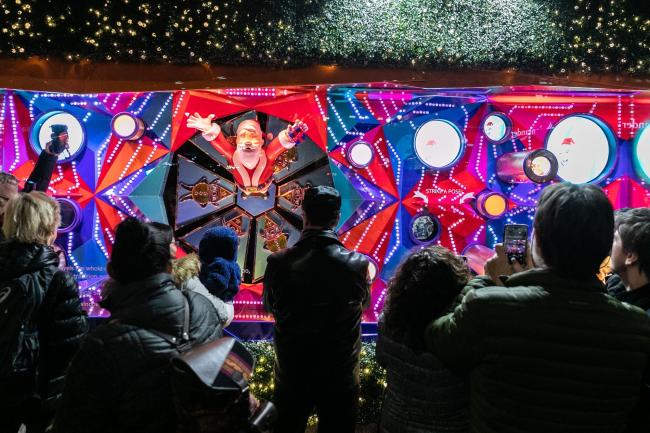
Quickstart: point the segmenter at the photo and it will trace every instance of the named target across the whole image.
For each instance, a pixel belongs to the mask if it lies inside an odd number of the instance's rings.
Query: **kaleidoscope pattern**
[[[79,226],[57,238],[57,244],[66,252],[69,268],[79,280],[86,306],[92,315],[106,315],[96,304],[116,225],[128,215],[171,224],[184,253],[195,250],[204,231],[216,225],[228,225],[240,233],[239,263],[244,271],[242,288],[235,301],[237,321],[270,321],[261,304],[262,280],[267,256],[299,240],[302,216],[299,208],[305,186],[319,184],[334,185],[343,196],[342,218],[337,230],[344,245],[369,257],[373,270],[372,303],[363,316],[366,322],[375,322],[385,302],[387,281],[408,252],[436,242],[470,258],[485,257],[502,236],[505,223],[531,224],[540,192],[550,183],[584,178],[604,188],[615,208],[650,206],[650,158],[644,154],[649,147],[650,96],[648,92],[526,87],[459,89],[426,89],[381,83],[340,86],[292,87],[78,95],[3,90],[0,108],[1,169],[12,172],[24,182],[37,159],[34,130],[40,117],[57,109],[75,116],[84,131],[84,147],[78,156],[56,166],[49,192],[52,196],[77,202],[81,216]],[[233,137],[244,120],[257,119],[265,139],[264,153],[286,127],[301,119],[308,127],[305,140],[291,149],[269,156],[270,177],[262,190],[244,186],[234,172],[237,168],[230,151],[224,152],[187,121],[195,113],[213,118],[226,138]],[[549,182],[518,181],[504,172],[503,157],[516,162],[511,169],[521,178],[525,170],[517,162],[534,150],[549,149],[559,169]],[[111,119],[124,111],[142,120],[145,134],[135,140],[120,139],[111,131]],[[529,170],[545,170],[544,161],[532,161]]]

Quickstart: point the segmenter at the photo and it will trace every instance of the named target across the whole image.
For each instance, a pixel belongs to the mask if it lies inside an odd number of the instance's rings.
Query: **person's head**
[[[5,211],[7,204],[12,198],[18,194],[18,181],[16,177],[9,173],[0,172],[0,223],[2,223]]]
[[[446,313],[452,302],[459,294],[470,278],[470,272],[464,260],[442,246],[432,246],[412,253],[400,266],[388,284],[388,293],[384,309],[383,329],[394,338],[412,348],[418,350],[423,349],[424,343],[423,339],[425,327],[432,321],[440,317]]]
[[[142,222],[135,218],[127,218],[117,226],[110,262],[107,266],[109,275],[120,283],[126,284],[146,278],[155,274],[165,272],[169,269],[170,259],[171,230],[167,231],[150,223]]]
[[[199,243],[199,256],[202,263],[209,263],[213,262],[215,258],[219,257],[227,260],[234,261],[237,259],[237,255],[239,239],[235,231],[229,227],[223,226],[217,226],[206,231]]]
[[[200,262],[198,256],[193,253],[178,259],[172,260],[172,277],[175,283],[180,285],[193,278],[199,276],[200,268]]]
[[[610,251],[612,244],[614,224],[613,207],[602,190],[594,185],[558,184],[547,187],[542,193],[537,208],[534,221],[534,256],[541,257],[544,264],[562,276],[577,279],[590,279],[597,275],[601,264]]]
[[[29,193],[19,193],[7,202],[2,229],[6,239],[24,243],[47,245],[51,245],[56,238],[58,228],[60,224],[60,207],[56,200],[39,191],[33,191]]]
[[[304,228],[317,228],[332,229],[338,224],[340,216],[341,202],[341,198],[339,193],[335,188],[327,186],[313,186],[305,190],[304,197],[302,204]]]
[[[176,258],[178,248],[175,241],[172,228],[168,225],[163,223],[154,222],[149,223],[154,227],[163,232],[166,237],[170,239],[169,247],[170,249],[170,256],[172,260]]]
[[[615,230],[611,256],[611,267],[613,272],[619,275],[626,286],[631,289],[635,289],[647,283],[650,276],[650,208],[634,208],[632,209],[622,209],[616,212],[615,219]]]

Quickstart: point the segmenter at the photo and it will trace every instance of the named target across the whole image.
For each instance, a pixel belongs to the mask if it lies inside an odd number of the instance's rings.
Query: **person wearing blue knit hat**
[[[238,292],[241,281],[241,269],[237,262],[237,255],[239,240],[235,231],[228,227],[220,226],[208,230],[204,235],[199,244],[199,256],[201,263],[199,279],[211,294],[230,304]]]

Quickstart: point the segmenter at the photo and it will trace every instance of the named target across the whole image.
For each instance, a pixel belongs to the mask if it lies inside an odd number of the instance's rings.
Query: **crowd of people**
[[[389,281],[386,303],[378,325],[377,358],[388,374],[379,428],[381,432],[577,433],[650,432],[650,208],[624,209],[615,212],[602,190],[592,185],[553,184],[542,191],[536,212],[526,262],[511,261],[501,244],[485,267],[485,275],[473,275],[462,258],[439,245],[416,249],[406,258]],[[238,236],[225,226],[208,230],[195,253],[178,259],[173,232],[168,225],[127,218],[117,226],[100,303],[112,317],[90,331],[74,278],[57,267],[60,259],[52,247],[60,220],[57,201],[38,191],[18,193],[18,182],[12,175],[0,174],[0,305],[0,383],[0,432],[106,432],[245,431],[260,403],[246,391],[230,404],[223,399],[206,401],[204,411],[235,410],[244,427],[225,429],[223,423],[197,422],[191,429],[179,427],[179,419],[188,416],[172,381],[171,361],[186,352],[197,352],[223,337],[223,329],[233,319],[233,302],[242,278],[237,262]],[[306,189],[302,205],[304,230],[298,243],[269,257],[264,278],[264,306],[274,316],[276,433],[304,432],[310,415],[315,411],[320,432],[355,432],[359,391],[362,312],[370,298],[369,260],[363,255],[347,249],[336,236],[341,206],[341,195],[331,187],[317,186]],[[596,275],[609,255],[612,273],[605,285]],[[232,374],[236,365],[228,363],[229,377],[243,389],[246,376]],[[206,378],[208,362],[197,375]]]

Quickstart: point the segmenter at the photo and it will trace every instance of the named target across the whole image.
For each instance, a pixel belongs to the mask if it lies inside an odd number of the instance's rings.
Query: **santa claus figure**
[[[273,168],[274,161],[284,152],[302,141],[308,128],[306,124],[298,120],[264,146],[264,136],[258,121],[250,119],[244,120],[238,125],[235,140],[235,146],[224,136],[219,125],[211,121],[216,117],[212,114],[202,118],[198,112],[188,117],[187,127],[196,129],[202,132],[202,136],[221,154],[226,157],[237,183],[241,188],[244,196],[265,196],[272,182]]]

